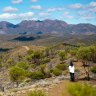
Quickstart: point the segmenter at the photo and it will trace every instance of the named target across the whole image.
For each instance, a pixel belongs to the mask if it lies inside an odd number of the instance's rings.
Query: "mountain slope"
[[[20,23],[16,25],[13,24],[5,21],[0,22],[0,34],[61,34],[65,33],[70,34],[96,34],[96,26],[91,24],[82,24],[84,23],[80,24],[67,24],[66,22],[59,20],[53,20],[45,19],[47,20],[39,21],[40,20],[36,21],[32,20],[26,21],[28,20],[23,21]]]

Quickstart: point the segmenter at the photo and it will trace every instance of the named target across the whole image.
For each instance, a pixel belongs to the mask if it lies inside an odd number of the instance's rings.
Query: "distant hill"
[[[0,22],[0,46],[1,50],[0,51],[7,51],[7,49],[13,48],[19,46],[31,45],[48,46],[53,45],[65,42],[66,43],[75,45],[78,44],[96,44],[96,26],[91,24],[83,24],[85,23],[79,24],[69,24],[63,21],[59,20],[52,20],[46,19],[48,20],[39,21],[41,20],[36,21],[32,20],[26,21],[28,20],[23,21],[20,23],[15,25],[11,23],[4,21]]]
[[[85,23],[79,24],[69,24],[63,21],[59,20],[53,20],[45,19],[47,20],[39,21],[41,20],[36,21],[32,20],[26,21],[28,20],[23,21],[20,23],[15,25],[11,23],[4,21],[0,22],[0,34],[24,34],[22,35],[28,34],[26,35],[31,34],[66,34],[64,33],[69,34],[85,34],[89,35],[92,34],[96,34],[96,26],[91,24],[83,24]]]

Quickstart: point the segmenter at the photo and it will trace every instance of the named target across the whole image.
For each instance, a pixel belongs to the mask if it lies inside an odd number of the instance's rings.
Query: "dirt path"
[[[57,84],[53,85],[47,88],[49,89],[45,91],[47,92],[45,93],[49,94],[46,96],[70,96],[67,90],[67,87],[70,82],[69,80],[63,80],[63,81]],[[14,95],[14,96],[27,96],[26,92],[27,93],[29,91],[33,90],[35,88],[28,88],[24,90],[20,90],[15,94]],[[46,89],[45,87],[44,90]],[[43,89],[42,88],[42,90],[43,90]],[[21,94],[22,94],[23,95],[21,95]]]
[[[48,96],[70,96],[68,93],[67,89],[69,82],[68,80],[64,80],[66,81],[62,81],[62,82],[58,84],[53,86],[53,87],[48,90]]]
[[[21,46],[24,48],[28,51],[30,48],[27,46]]]

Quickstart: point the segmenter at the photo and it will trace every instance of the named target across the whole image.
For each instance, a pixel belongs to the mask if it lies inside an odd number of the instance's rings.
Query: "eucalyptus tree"
[[[92,61],[93,52],[90,50],[90,46],[88,47],[80,47],[78,50],[77,54],[76,54],[78,59],[82,61],[86,74],[88,78],[89,81],[90,77],[91,76],[89,76],[91,64],[90,61]]]

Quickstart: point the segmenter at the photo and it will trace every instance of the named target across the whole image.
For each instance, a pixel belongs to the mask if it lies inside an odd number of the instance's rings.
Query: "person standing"
[[[71,60],[69,67],[70,77],[70,81],[74,82],[75,80],[75,76],[74,75],[75,69],[72,61]]]

